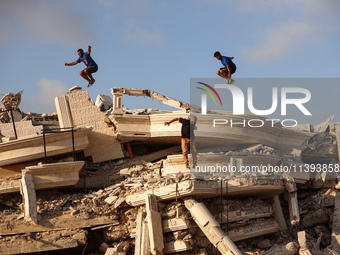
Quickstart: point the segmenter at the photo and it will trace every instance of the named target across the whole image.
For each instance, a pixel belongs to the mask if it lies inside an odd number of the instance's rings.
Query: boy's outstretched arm
[[[72,66],[78,64],[78,63],[79,62],[75,61],[71,63],[65,63],[65,66]]]
[[[168,122],[164,122],[165,127],[166,126],[169,126],[172,122],[179,121],[179,118],[174,118],[176,119],[173,119]]]
[[[89,44],[88,48],[88,52],[87,52],[90,56],[91,50],[91,46]]]

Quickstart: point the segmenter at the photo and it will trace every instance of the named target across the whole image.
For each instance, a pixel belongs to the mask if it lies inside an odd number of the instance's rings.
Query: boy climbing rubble
[[[180,118],[176,118],[164,123],[167,126],[176,121],[178,121],[182,124],[181,133],[181,145],[183,156],[183,158],[187,168],[190,168],[189,164],[189,160],[188,157],[189,151],[191,151],[193,162],[193,168],[197,167],[196,166],[197,160],[197,155],[195,143],[194,138],[195,138],[194,134],[194,130],[198,129],[197,128],[195,124],[196,124],[197,118],[196,116],[190,115],[188,119]]]

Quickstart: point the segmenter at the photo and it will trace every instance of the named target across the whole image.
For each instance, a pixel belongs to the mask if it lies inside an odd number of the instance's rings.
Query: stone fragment
[[[162,252],[164,248],[163,233],[161,218],[161,214],[158,211],[157,200],[155,196],[150,194],[149,194],[146,199],[146,208],[148,227],[149,231],[150,249],[152,254],[157,254]]]
[[[328,210],[323,208],[318,209],[318,210],[310,212],[304,216],[301,220],[301,225],[303,229],[310,227],[315,226],[319,224],[327,223],[329,220]]]
[[[273,245],[273,247],[269,250],[261,254],[264,255],[295,255],[298,251],[299,247],[298,243],[294,242],[291,242],[285,245]]]
[[[23,198],[24,204],[24,214],[26,219],[31,221],[35,223],[35,225],[38,221],[37,216],[37,211],[36,196],[34,182],[32,175],[28,174],[23,174],[21,181],[21,193]]]

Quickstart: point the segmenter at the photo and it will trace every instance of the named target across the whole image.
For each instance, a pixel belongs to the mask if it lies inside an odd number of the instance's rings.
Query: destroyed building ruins
[[[277,125],[273,128],[266,124],[255,131],[245,127],[218,126],[215,130],[210,127],[211,121],[217,115],[224,118],[231,117],[231,112],[211,112],[205,115],[198,115],[196,136],[198,147],[198,166],[209,166],[210,171],[203,176],[186,168],[182,159],[180,144],[180,123],[165,127],[164,122],[199,111],[197,107],[145,89],[111,88],[111,96],[99,95],[94,103],[88,92],[74,86],[67,94],[55,99],[56,113],[48,114],[23,113],[19,108],[22,92],[6,94],[1,101],[0,118],[0,254],[172,254],[250,254],[278,255],[299,254],[336,255],[340,253],[340,185],[338,175],[339,170],[340,134],[339,123],[331,123],[332,117],[314,127],[309,124],[288,128]],[[152,109],[123,109],[123,95],[150,97],[178,109],[174,111]],[[294,171],[261,172],[239,171],[239,170],[269,166],[293,169]],[[221,176],[213,172],[209,162],[213,162],[219,166],[238,170]],[[319,166],[326,171],[304,171],[307,166]],[[208,147],[213,142],[215,147]]]

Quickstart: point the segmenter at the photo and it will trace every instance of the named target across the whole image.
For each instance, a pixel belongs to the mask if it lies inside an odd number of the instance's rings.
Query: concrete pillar
[[[209,240],[222,254],[235,255],[243,255],[229,237],[222,230],[219,224],[203,203],[199,203],[193,199],[188,199],[188,197],[185,201],[185,205],[190,212],[194,219],[196,223],[206,236]]]
[[[150,246],[151,254],[155,255],[162,254],[163,248],[164,250],[163,231],[162,224],[161,215],[158,211],[157,199],[156,199],[155,195],[149,194],[147,195],[146,204],[146,208],[148,225],[149,233]]]
[[[113,113],[118,115],[122,115],[123,113],[123,108],[122,110],[123,105],[122,100],[123,93],[121,92],[114,92],[113,95]]]
[[[37,210],[36,199],[36,195],[33,178],[32,175],[28,174],[24,174],[22,175],[21,184],[21,193],[23,198],[24,204],[24,214],[25,218],[35,223],[36,225],[37,221]]]

